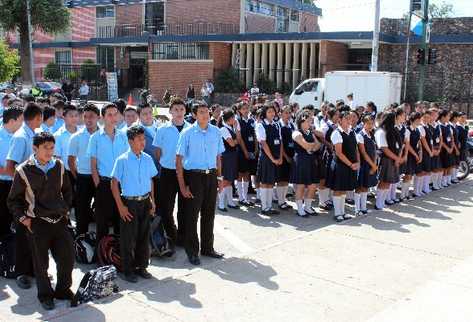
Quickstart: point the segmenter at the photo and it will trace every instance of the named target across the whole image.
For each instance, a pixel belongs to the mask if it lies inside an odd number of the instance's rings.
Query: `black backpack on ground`
[[[96,261],[95,250],[97,245],[96,236],[95,232],[88,232],[84,234],[80,234],[74,241],[75,253],[76,262],[86,264],[90,264]]]
[[[15,268],[15,233],[9,233],[0,237],[0,276],[6,278],[12,279],[16,277]]]
[[[172,256],[174,252],[171,247],[171,242],[166,233],[165,232],[163,224],[160,216],[156,216],[153,220],[151,224],[150,235],[150,246],[151,256],[155,256],[162,257],[166,256],[168,257]]]
[[[116,282],[117,274],[117,269],[112,265],[108,265],[90,271],[85,274],[81,281],[78,289],[71,303],[71,307],[94,300],[103,298],[120,291]]]

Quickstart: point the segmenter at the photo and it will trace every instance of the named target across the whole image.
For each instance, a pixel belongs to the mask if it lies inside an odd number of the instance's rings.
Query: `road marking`
[[[239,251],[244,254],[249,253],[254,251],[255,249],[250,246],[233,233],[232,233],[230,229],[222,227],[222,226],[216,223],[214,223],[214,230],[227,241],[235,248]]]

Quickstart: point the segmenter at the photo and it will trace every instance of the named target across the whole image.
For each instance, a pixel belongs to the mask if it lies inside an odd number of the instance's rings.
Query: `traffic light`
[[[422,0],[411,0],[411,11],[418,11],[422,9]]]
[[[436,64],[437,62],[437,49],[431,48],[430,50],[429,48],[428,59],[428,64]]]
[[[418,65],[419,64],[424,65],[425,63],[425,53],[424,49],[417,49],[416,56],[416,60]]]

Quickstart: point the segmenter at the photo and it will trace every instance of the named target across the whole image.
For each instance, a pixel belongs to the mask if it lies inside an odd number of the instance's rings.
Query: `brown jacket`
[[[12,185],[7,201],[8,207],[16,220],[26,216],[33,218],[40,218],[55,221],[67,215],[72,205],[72,197],[73,191],[67,174],[64,170],[64,166],[60,160],[55,160],[55,165],[46,174],[35,165],[34,157],[33,156],[18,166],[15,173]]]

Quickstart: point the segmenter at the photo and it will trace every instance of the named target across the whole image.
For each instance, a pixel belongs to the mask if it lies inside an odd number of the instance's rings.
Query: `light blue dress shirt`
[[[122,154],[126,152],[129,148],[128,140],[119,130],[115,129],[115,135],[113,140],[107,135],[104,128],[101,128],[91,136],[88,147],[87,154],[89,158],[95,158],[97,161],[97,169],[100,176],[108,177],[111,178],[111,175],[115,161]]]
[[[55,146],[55,155],[61,159],[65,166],[66,170],[69,170],[68,159],[69,144],[71,136],[77,132],[72,133],[67,130],[65,126],[64,126],[54,133],[55,141],[56,139]]]
[[[40,127],[41,132],[45,132],[53,134],[55,133],[53,131],[54,125],[50,127],[45,124],[47,123],[42,123]]]
[[[119,181],[122,192],[122,196],[129,197],[136,197],[144,195],[151,192],[151,179],[158,174],[156,167],[151,156],[144,152],[143,152],[138,156],[129,150],[120,156],[119,156],[115,162],[112,173],[112,177]]]
[[[87,153],[87,150],[91,135],[86,128],[82,128],[82,129],[72,135],[70,139],[69,145],[68,156],[72,156],[76,158],[76,162],[77,170],[79,174],[87,175],[91,174],[90,162],[90,158]]]
[[[32,149],[33,142],[33,138],[35,134],[33,130],[25,123],[24,123],[22,127],[14,134],[11,141],[10,146],[6,159],[13,161],[19,164],[23,162],[29,158],[33,153],[33,147]]]
[[[53,158],[46,163],[45,165],[41,165],[38,160],[37,160],[35,156],[33,156],[34,162],[36,167],[40,169],[46,174],[47,174],[49,170],[53,169],[56,163],[56,159]]]
[[[218,155],[221,155],[225,150],[221,134],[219,128],[210,124],[208,126],[205,130],[201,129],[197,122],[191,126],[183,130],[180,135],[177,147],[177,155],[183,156],[183,166],[185,170],[203,170],[216,169],[217,167],[216,160]]]
[[[5,167],[6,165],[6,159],[7,155],[13,135],[13,134],[3,127],[0,130],[0,167]],[[13,178],[7,175],[0,175],[0,180],[11,181]]]
[[[56,120],[53,126],[52,127],[51,133],[55,133],[57,131],[62,127],[63,127],[65,123],[64,120],[64,119],[57,117],[56,116]]]
[[[157,129],[155,137],[153,142],[153,146],[161,149],[160,164],[163,167],[169,169],[176,169],[176,156],[177,146],[180,134],[176,126],[170,121],[169,121]],[[184,126],[181,133],[187,128],[193,126],[187,122],[184,122]]]

